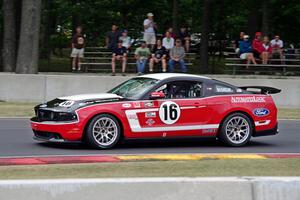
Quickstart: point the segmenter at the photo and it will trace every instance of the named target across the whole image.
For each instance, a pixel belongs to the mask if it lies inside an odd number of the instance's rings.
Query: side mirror
[[[150,98],[153,99],[161,99],[165,98],[165,94],[162,92],[153,92],[150,94]]]

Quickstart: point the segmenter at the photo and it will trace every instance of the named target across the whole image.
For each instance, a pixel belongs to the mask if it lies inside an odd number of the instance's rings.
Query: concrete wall
[[[114,77],[108,76],[84,75],[24,75],[1,73],[0,76],[0,100],[9,101],[18,101],[41,102],[52,99],[56,97],[70,95],[86,93],[100,93],[108,90],[131,77],[124,77],[118,76]],[[255,85],[270,86],[282,89],[282,93],[274,95],[274,99],[278,107],[300,107],[300,78],[286,79],[279,79],[263,78],[259,79],[251,78],[230,78],[225,76],[221,76],[217,79],[240,86],[251,85]]]
[[[181,200],[185,199],[192,200],[280,200],[300,200],[300,178],[282,177],[276,178],[260,177],[262,178],[248,177],[240,178],[230,177],[224,178],[220,178],[138,178],[106,179],[72,179],[50,180],[22,180],[0,181],[0,199],[11,200],[15,199],[30,200],[63,200],[65,199],[80,200],[86,199],[91,200],[97,200],[101,199],[110,200],[147,200],[151,199],[160,200]]]

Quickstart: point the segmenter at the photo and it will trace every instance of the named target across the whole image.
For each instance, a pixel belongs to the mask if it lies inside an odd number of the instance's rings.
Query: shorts
[[[155,45],[156,43],[156,38],[155,33],[144,33],[144,35],[143,39],[146,43],[146,44],[150,45],[148,44]]]
[[[243,53],[240,55],[240,59],[244,59],[243,60],[247,59],[247,58],[249,54],[250,53]]]
[[[73,58],[80,57],[78,58],[83,58],[84,56],[84,48],[80,49],[73,48],[71,53],[71,57]]]

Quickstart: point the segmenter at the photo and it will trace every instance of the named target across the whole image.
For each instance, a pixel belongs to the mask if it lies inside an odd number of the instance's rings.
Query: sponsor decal
[[[265,97],[259,97],[252,96],[248,97],[231,97],[231,102],[234,103],[260,103],[265,102]]]
[[[128,119],[138,119],[137,115],[135,114],[131,114],[127,115]]]
[[[131,104],[127,103],[122,104],[122,107],[125,108],[130,108],[131,106]]]
[[[264,108],[258,108],[254,110],[253,109],[253,114],[256,116],[261,117],[266,116],[270,114],[270,111],[268,109]]]
[[[61,107],[70,107],[76,102],[74,101],[65,101],[61,103],[58,105]]]
[[[149,126],[151,126],[156,122],[152,119],[148,119],[146,122],[146,124]]]
[[[234,91],[231,89],[231,88],[219,86],[216,86],[216,92],[225,93],[230,93]]]
[[[135,108],[140,108],[141,106],[140,102],[134,102],[133,105]]]
[[[212,87],[207,87],[207,90],[212,90]]]
[[[147,101],[149,102],[145,102],[144,105],[146,107],[154,107],[154,102],[152,101]]]
[[[156,112],[146,112],[145,115],[146,118],[155,118],[156,116]]]
[[[216,129],[203,129],[202,133],[216,133]]]

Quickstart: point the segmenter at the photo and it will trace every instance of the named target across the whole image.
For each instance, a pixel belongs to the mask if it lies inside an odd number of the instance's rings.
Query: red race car
[[[31,124],[34,134],[34,139],[41,141],[54,142],[85,142],[93,147],[102,149],[114,147],[122,139],[156,138],[195,137],[209,136],[214,137],[231,146],[242,146],[248,143],[251,137],[273,135],[278,134],[277,121],[277,109],[270,94],[279,93],[279,89],[261,86],[238,87],[206,77],[186,74],[150,74],[133,78],[112,89],[106,93],[69,96],[61,97],[35,107],[36,116],[31,119]]]

